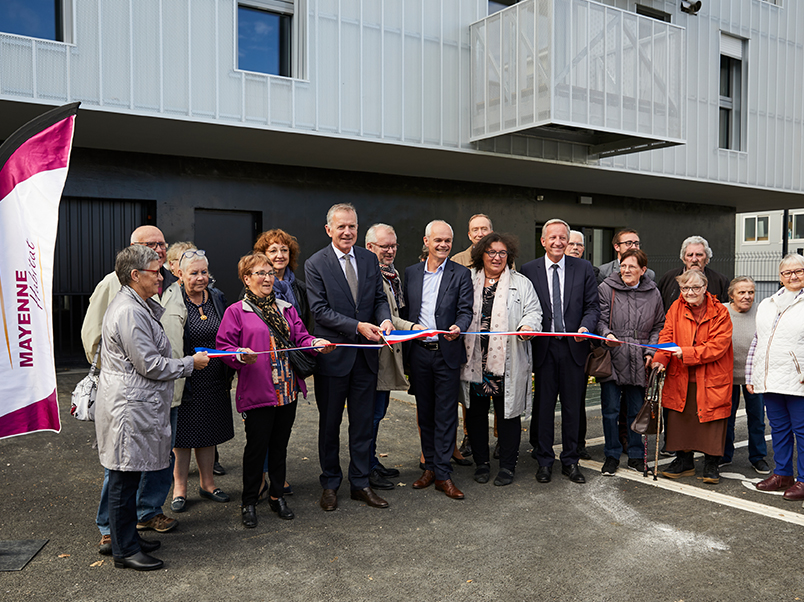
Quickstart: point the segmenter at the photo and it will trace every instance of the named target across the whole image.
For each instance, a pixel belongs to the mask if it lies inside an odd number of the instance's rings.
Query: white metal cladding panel
[[[0,93],[27,98],[36,97],[34,70],[34,45],[39,41],[15,36],[1,36],[0,41],[0,50],[4,59],[0,65]]]
[[[101,97],[99,17],[98,0],[74,0],[75,10],[75,47],[70,48],[69,75],[69,81],[70,89],[69,100],[78,101],[90,105],[99,105]]]
[[[220,29],[217,25],[217,19],[216,0],[192,0],[192,10],[189,14],[191,70],[190,69],[191,98],[190,114],[199,117],[216,117],[217,100],[216,96],[217,78],[213,76],[219,71],[217,67],[217,58],[219,53],[217,41],[217,33]],[[239,117],[242,111],[231,111]]]
[[[401,140],[403,136],[404,96],[404,75],[405,58],[403,50],[404,23],[402,2],[389,2],[384,4],[383,20],[382,73],[382,90],[383,98],[382,105],[383,115],[382,124],[383,128],[382,135],[385,139],[396,140]]]
[[[163,110],[169,114],[189,115],[190,107],[190,72],[189,63],[190,59],[189,22],[189,0],[174,0],[167,2],[162,1],[162,62]]]
[[[38,40],[35,48],[36,54],[36,79],[38,83],[37,93],[40,98],[62,101],[67,87],[67,70],[66,65],[68,58],[68,53],[63,44]]]
[[[130,9],[131,5],[129,0],[105,0],[99,2],[100,18],[100,46],[103,59],[101,66],[102,90],[102,103],[107,106],[130,108],[132,88],[131,83],[131,59],[132,47]]]
[[[161,40],[160,0],[138,0],[132,7],[132,37],[138,42],[133,45],[133,74],[133,95],[132,104],[134,109],[149,111],[159,111],[161,107],[162,57],[160,52]]]

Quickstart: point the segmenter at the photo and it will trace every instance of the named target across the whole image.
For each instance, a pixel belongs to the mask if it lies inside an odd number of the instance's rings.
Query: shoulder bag
[[[94,358],[88,375],[81,380],[76,386],[72,393],[70,414],[75,418],[82,421],[94,421],[95,417],[95,406],[99,377],[95,374],[101,346],[102,339],[98,344]]]
[[[305,379],[314,373],[316,365],[316,357],[302,350],[297,350],[285,351],[279,348],[277,351],[287,354],[291,365],[296,375],[303,379]],[[282,345],[288,347],[294,347],[293,343],[281,334],[275,331],[266,320],[264,315],[260,308],[255,304],[247,299],[243,299],[263,321],[269,329],[274,338]]]

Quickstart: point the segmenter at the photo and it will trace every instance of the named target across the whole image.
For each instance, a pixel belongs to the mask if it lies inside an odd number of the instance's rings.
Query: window
[[[72,43],[72,0],[5,0],[0,3],[0,30],[4,32],[28,37]]]
[[[724,149],[739,150],[743,148],[742,132],[744,128],[743,123],[743,51],[744,41],[721,33],[720,75],[719,88],[719,137],[718,146]]]
[[[792,227],[792,231],[788,231],[793,239],[804,239],[804,214],[791,214]]]
[[[645,6],[640,4],[636,4],[635,10],[637,14],[649,17],[658,20],[666,22],[671,22],[671,15],[667,13],[648,6]]]
[[[238,40],[237,69],[287,77],[303,77],[305,31],[304,26],[305,0],[243,0],[237,4],[237,34]]]
[[[767,242],[769,239],[768,233],[769,229],[769,216],[751,216],[744,219],[744,242]]]

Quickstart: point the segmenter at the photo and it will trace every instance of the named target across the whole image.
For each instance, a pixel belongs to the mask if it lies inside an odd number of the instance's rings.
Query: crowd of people
[[[325,230],[332,243],[310,256],[300,273],[298,239],[278,228],[264,232],[236,268],[244,290],[231,305],[214,285],[206,252],[187,241],[169,246],[155,226],[137,227],[110,274],[94,290],[82,329],[83,348],[91,361],[99,350],[100,375],[96,419],[99,454],[105,475],[96,521],[101,534],[100,553],[113,556],[116,567],[153,571],[164,563],[151,555],[160,543],[140,537],[140,531],[170,532],[178,522],[161,511],[172,488],[171,511],[180,514],[189,505],[188,472],[193,449],[199,473],[199,497],[220,503],[231,501],[213,477],[226,471],[218,462],[217,447],[234,438],[230,393],[237,374],[234,401],[245,427],[240,515],[245,528],[258,526],[257,505],[264,501],[280,519],[292,520],[286,458],[299,395],[307,396],[306,377],[312,375],[319,418],[320,508],[335,511],[344,474],[340,454],[340,430],[345,406],[349,419],[347,476],[350,498],[379,509],[390,506],[376,491],[393,489],[399,471],[378,461],[377,436],[393,390],[408,391],[415,397],[421,445],[420,475],[413,489],[434,488],[453,500],[466,498],[452,477],[454,463],[474,466],[474,481],[483,484],[492,480],[491,459],[499,461],[493,484],[502,487],[515,481],[524,416],[531,415],[529,431],[539,484],[553,480],[556,403],[561,405],[561,473],[575,484],[587,482],[579,460],[592,458],[586,448],[586,367],[591,340],[611,353],[611,376],[600,378],[604,447],[603,477],[616,474],[623,453],[630,469],[676,479],[695,475],[695,452],[703,453],[703,483],[718,484],[720,467],[733,462],[735,417],[742,393],[748,418],[750,464],[765,477],[757,489],[784,492],[785,499],[804,500],[804,376],[802,372],[804,257],[790,254],[780,263],[781,290],[755,307],[755,283],[746,276],[729,281],[707,265],[713,253],[704,237],[691,236],[681,244],[681,265],[656,280],[635,229],[622,229],[613,239],[615,260],[597,267],[584,258],[584,236],[559,218],[546,221],[540,233],[545,255],[516,267],[520,244],[513,235],[496,232],[488,215],[474,214],[468,224],[469,249],[453,255],[454,229],[442,219],[427,223],[421,260],[402,271],[395,266],[398,244],[393,226],[377,222],[366,231],[365,248],[358,245],[358,215],[352,204],[336,204],[327,212]],[[642,437],[629,428],[644,401],[649,371],[666,373],[662,397],[666,427],[662,453],[676,458],[665,468],[645,466]],[[394,330],[433,331],[402,344],[376,346]],[[773,443],[775,470],[766,461],[764,415],[766,406]],[[464,439],[458,446],[459,405],[463,409]],[[212,358],[197,348],[214,348],[227,354]],[[489,413],[497,442],[491,452]],[[655,350],[656,343],[674,343],[676,348]],[[793,468],[793,445],[797,445],[798,469]]]

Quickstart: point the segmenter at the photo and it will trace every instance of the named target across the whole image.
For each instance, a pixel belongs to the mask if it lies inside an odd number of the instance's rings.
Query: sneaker
[[[153,530],[162,533],[168,532],[174,529],[178,524],[178,520],[170,518],[163,514],[159,513],[147,521],[143,522],[138,522],[136,526],[137,530],[143,531],[144,530]]]
[[[102,536],[101,541],[99,545],[99,554],[106,556],[112,556],[112,547],[111,538],[110,534],[106,534]]]
[[[718,484],[720,477],[718,468],[718,464],[720,459],[719,457],[711,456],[706,455],[703,472],[703,483]]]
[[[606,457],[601,472],[603,476],[613,476],[616,472],[620,461],[615,458],[611,457]]]
[[[764,459],[761,459],[756,462],[752,464],[755,471],[759,474],[765,475],[770,474],[771,470],[768,464]]]
[[[643,459],[639,458],[629,458],[627,464],[629,469],[631,469],[639,473],[645,474],[645,464]],[[648,465],[647,470],[647,474],[653,474],[652,470]]]
[[[719,467],[727,466],[732,464],[732,460],[730,459],[725,459],[721,457],[721,458],[718,464]],[[762,473],[765,474],[769,474],[767,473]]]
[[[687,476],[695,476],[695,471],[694,464],[692,461],[692,455],[691,452],[688,458],[682,458],[677,456],[671,463],[666,470],[659,472],[665,477],[675,479]]]

